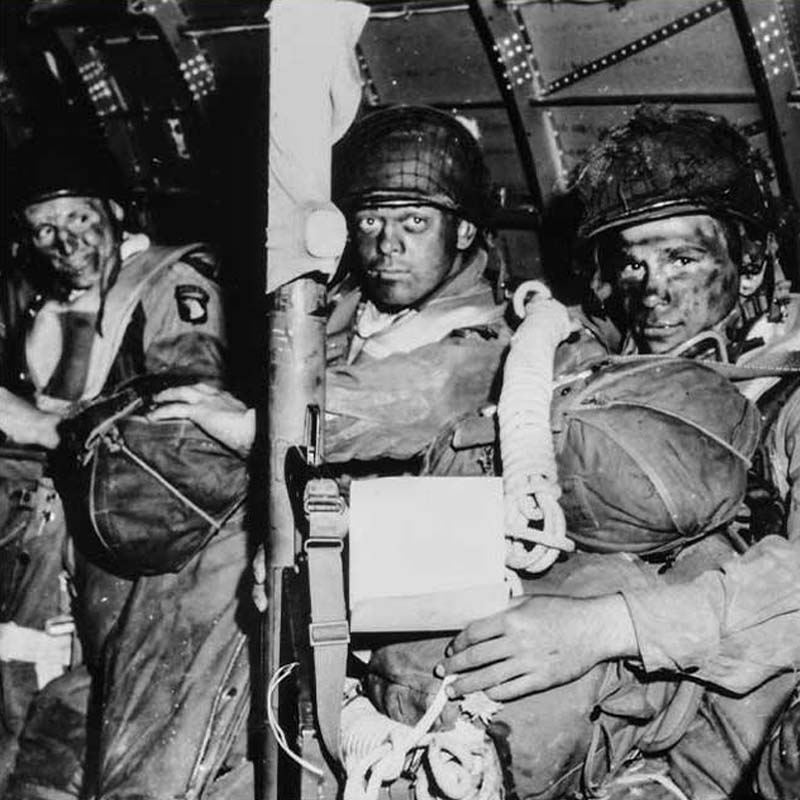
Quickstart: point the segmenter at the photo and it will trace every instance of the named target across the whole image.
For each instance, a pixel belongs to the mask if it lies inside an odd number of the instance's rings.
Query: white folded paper
[[[355,481],[351,488],[349,547],[349,594],[352,632],[398,632],[459,630],[470,621],[498,611],[507,606],[509,591],[504,579],[503,497],[500,477],[396,477]]]

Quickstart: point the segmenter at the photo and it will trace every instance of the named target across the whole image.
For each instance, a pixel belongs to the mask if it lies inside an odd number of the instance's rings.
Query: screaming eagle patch
[[[208,316],[207,306],[210,298],[208,292],[200,286],[190,284],[186,285],[180,285],[175,288],[175,297],[180,319],[193,325],[206,323]]]

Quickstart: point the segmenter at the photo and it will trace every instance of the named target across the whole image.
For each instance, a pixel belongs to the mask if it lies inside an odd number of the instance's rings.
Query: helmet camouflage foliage
[[[763,231],[773,228],[772,205],[767,183],[768,170],[762,157],[733,125],[722,117],[698,111],[657,107],[640,107],[629,121],[610,130],[597,146],[589,152],[572,186],[583,209],[577,235],[584,240],[608,231],[666,217],[699,213],[742,221]]]
[[[489,179],[480,146],[472,134],[450,114],[425,106],[398,106],[372,113],[356,123],[334,151],[334,199],[346,212],[373,205],[428,205],[452,212],[473,222],[481,227],[486,223]]]

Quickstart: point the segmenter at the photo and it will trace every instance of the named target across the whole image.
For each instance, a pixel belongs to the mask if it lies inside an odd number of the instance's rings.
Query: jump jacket
[[[43,409],[68,410],[139,375],[167,372],[210,382],[221,382],[225,334],[214,260],[201,244],[179,248],[153,246],[145,235],[133,235],[121,242],[119,275],[106,292],[97,287],[72,294],[29,297],[28,311],[0,330],[4,358],[16,357],[14,390],[25,384],[33,390],[33,399]],[[13,539],[4,539],[0,563],[25,565],[1,574],[0,595],[11,595],[3,606],[10,613],[2,621],[39,634],[53,615],[66,610],[60,601],[59,573],[69,566],[78,584],[76,600],[84,657],[92,668],[99,670],[109,631],[118,623],[135,582],[106,572],[80,557],[76,570],[63,559],[68,539],[63,508],[46,475],[40,493],[54,508],[30,508],[31,525],[21,527]],[[85,667],[78,667],[51,682],[40,692],[26,726],[25,746],[18,757],[7,796],[37,795],[35,787],[68,791],[79,786],[85,742],[85,717],[89,686]],[[38,686],[27,677],[33,666],[17,662],[12,654],[1,654],[4,674],[4,721],[15,738]],[[48,739],[57,728],[69,746],[59,748],[59,758],[43,757]],[[109,700],[115,690],[128,688],[110,681],[106,688]],[[9,740],[5,752],[16,751],[16,743]],[[47,510],[44,525],[37,518]],[[13,710],[13,718],[5,719],[7,709]]]
[[[383,318],[363,297],[357,288],[341,293],[328,324],[328,368],[326,378],[326,460],[339,462],[380,458],[409,459],[427,447],[447,421],[476,408],[487,401],[496,385],[501,358],[512,334],[504,319],[505,306],[496,304],[490,283],[483,277],[487,256],[481,249],[465,268],[416,308]]]
[[[634,622],[644,667],[649,672],[664,668],[681,672],[688,670],[697,678],[735,693],[745,693],[778,673],[800,669],[800,392],[795,389],[766,433],[773,480],[784,496],[788,515],[786,537],[768,536],[741,556],[731,559],[722,569],[702,575],[691,582],[644,591],[623,592]],[[764,330],[773,333],[760,350],[751,351],[742,362],[757,366],[760,355],[785,354],[787,363],[800,352],[800,298],[794,298],[785,323],[765,323]]]

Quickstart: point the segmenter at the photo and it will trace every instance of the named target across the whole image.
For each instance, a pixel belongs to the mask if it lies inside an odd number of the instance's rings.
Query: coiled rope
[[[566,536],[566,523],[558,501],[561,491],[557,481],[557,468],[550,424],[550,409],[553,385],[553,367],[556,349],[578,326],[571,321],[565,306],[553,299],[549,289],[539,281],[527,281],[516,290],[512,303],[514,311],[524,319],[514,335],[504,371],[503,385],[498,408],[504,491],[506,502],[506,532],[511,541],[507,555],[507,565],[515,569],[533,573],[547,569],[563,550],[574,550],[574,545]]]

